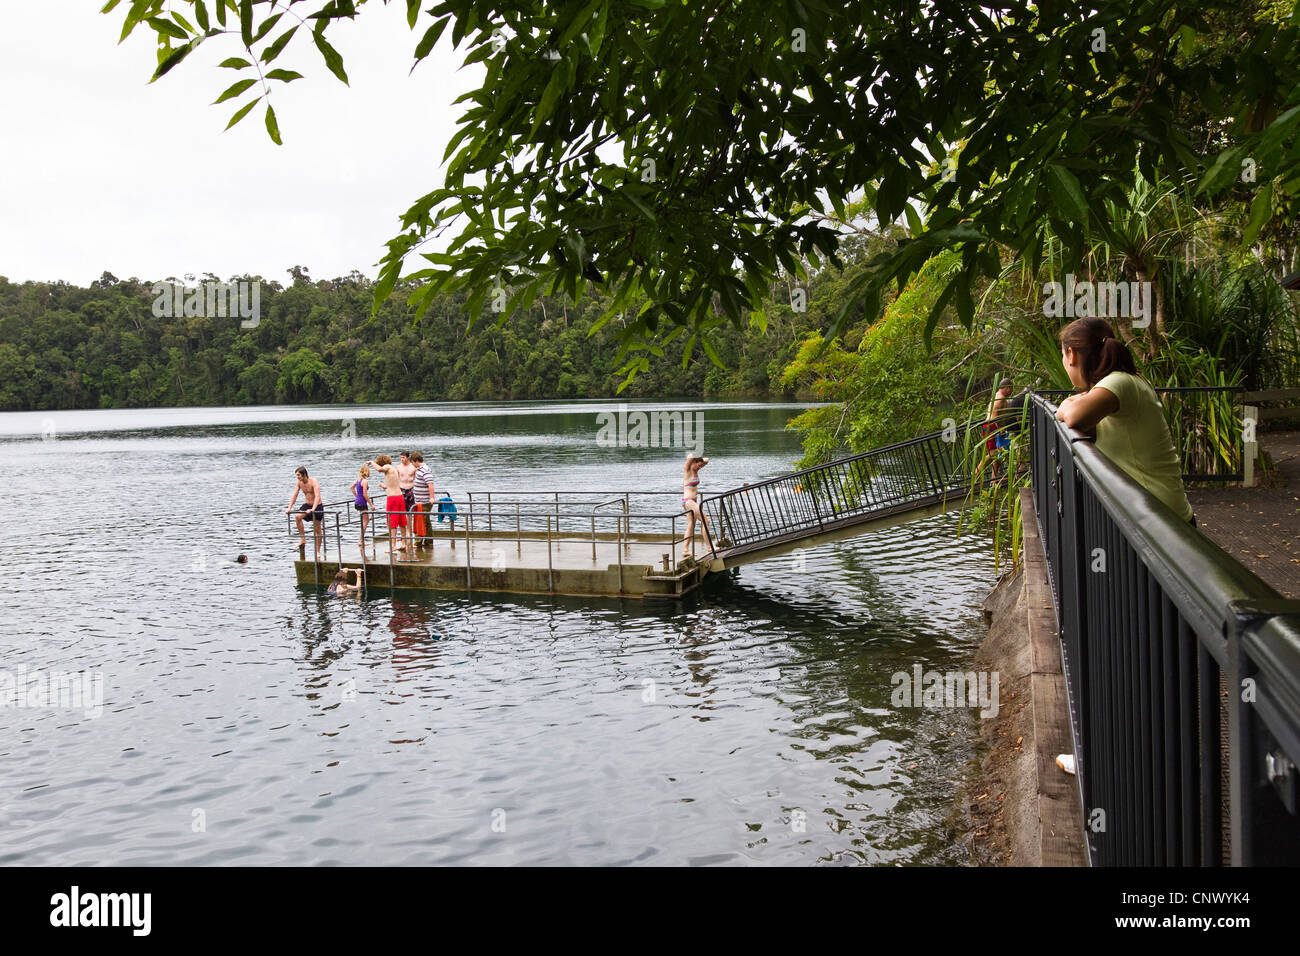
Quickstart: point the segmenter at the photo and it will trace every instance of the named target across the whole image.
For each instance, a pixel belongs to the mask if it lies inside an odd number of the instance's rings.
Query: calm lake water
[[[65,412],[0,415],[0,459],[5,477],[0,674],[38,683],[58,672],[102,682],[102,707],[0,706],[0,864],[892,864],[969,862],[953,799],[973,756],[975,711],[891,708],[891,674],[912,669],[965,670],[985,630],[978,605],[994,581],[990,544],[946,515],[804,552],[802,569],[787,557],[745,567],[680,603],[374,591],[366,600],[330,598],[295,585],[283,513],[299,463],[321,480],[327,500],[340,500],[364,458],[414,446],[430,461],[440,489],[680,489],[681,450],[598,447],[596,414],[618,404],[590,402]],[[705,412],[706,494],[788,470],[800,447],[785,425],[798,405],[694,403],[654,407]]]

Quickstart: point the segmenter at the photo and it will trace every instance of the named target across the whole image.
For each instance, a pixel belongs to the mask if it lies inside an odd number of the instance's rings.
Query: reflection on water
[[[985,541],[957,535],[955,517],[941,517],[804,552],[802,566],[781,558],[730,573],[685,602],[651,602],[373,591],[339,599],[293,584],[282,514],[299,459],[338,490],[365,455],[421,446],[448,487],[674,487],[681,465],[673,449],[596,449],[593,411],[477,407],[474,418],[404,413],[359,420],[355,447],[323,440],[337,410],[316,410],[317,421],[202,419],[213,410],[189,410],[185,427],[166,427],[140,412],[116,422],[120,431],[43,442],[18,436],[0,443],[5,472],[48,474],[52,489],[14,498],[3,550],[12,585],[0,633],[0,668],[97,673],[104,679],[104,714],[18,707],[0,709],[0,862],[48,864],[375,863],[963,863],[966,854],[948,819],[956,784],[972,755],[973,712],[891,708],[890,675],[918,663],[944,671],[967,666],[983,629],[978,605],[993,575]],[[780,472],[799,452],[784,426],[790,407],[705,405],[714,489]],[[72,512],[63,525],[47,520],[51,499]],[[228,562],[240,550],[251,555],[248,566]]]

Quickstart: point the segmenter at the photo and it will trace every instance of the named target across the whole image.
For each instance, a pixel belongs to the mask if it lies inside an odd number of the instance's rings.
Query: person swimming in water
[[[683,543],[682,559],[691,557],[691,547],[694,535],[694,530],[697,518],[702,525],[706,535],[706,541],[709,533],[709,525],[699,505],[698,496],[700,480],[699,475],[700,469],[709,463],[709,458],[689,453],[684,464],[682,505],[687,514],[687,528]]]
[[[362,577],[365,569],[359,568],[340,568],[326,593],[331,595],[342,596],[358,592],[362,589]],[[350,571],[354,576],[352,584],[348,584],[348,575]]]

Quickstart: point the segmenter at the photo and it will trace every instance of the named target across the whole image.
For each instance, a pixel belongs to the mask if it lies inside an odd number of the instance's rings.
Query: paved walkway
[[[1189,489],[1188,496],[1194,508],[1200,531],[1288,599],[1300,599],[1300,431],[1260,433],[1260,446],[1269,453],[1277,470],[1269,487],[1244,488],[1239,486]]]

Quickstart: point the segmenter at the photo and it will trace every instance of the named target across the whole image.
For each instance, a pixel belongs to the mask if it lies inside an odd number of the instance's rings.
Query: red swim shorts
[[[402,494],[387,496],[386,503],[388,526],[390,528],[407,526],[406,503]]]

